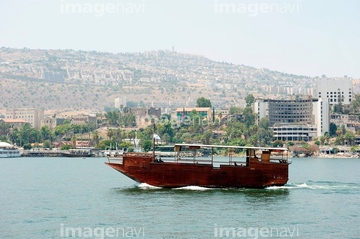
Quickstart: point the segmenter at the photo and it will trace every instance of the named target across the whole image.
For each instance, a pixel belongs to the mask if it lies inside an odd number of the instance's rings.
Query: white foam
[[[161,187],[152,186],[152,185],[146,183],[142,183],[138,185],[138,188],[143,189],[161,189]]]
[[[303,184],[296,185],[296,187],[301,188],[306,188],[315,189],[313,187],[306,184],[307,183],[301,183]]]
[[[313,187],[306,184],[307,183],[304,183],[300,184],[290,184],[282,186],[275,186],[267,187],[266,189],[270,190],[281,189],[288,189],[305,188],[314,189]]]
[[[187,190],[200,191],[211,190],[211,188],[209,188],[198,186],[184,186],[186,187],[175,188],[175,190]]]

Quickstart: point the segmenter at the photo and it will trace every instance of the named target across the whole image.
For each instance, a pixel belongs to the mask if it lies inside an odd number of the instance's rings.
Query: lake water
[[[105,158],[17,158],[17,159],[0,159],[0,238],[7,238],[84,238],[258,238],[360,238],[360,159],[318,159],[314,158],[294,159],[290,166],[289,181],[286,186],[259,190],[251,189],[207,189],[195,187],[189,187],[181,189],[158,189],[136,183],[104,164]]]

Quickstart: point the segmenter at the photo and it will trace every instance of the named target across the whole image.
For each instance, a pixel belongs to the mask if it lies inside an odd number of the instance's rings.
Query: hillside
[[[157,107],[171,107],[194,106],[198,97],[203,96],[210,99],[215,107],[224,107],[234,105],[243,105],[245,96],[249,93],[259,96],[269,95],[273,97],[289,94],[289,91],[304,92],[313,87],[314,81],[308,77],[286,74],[265,69],[258,69],[247,66],[213,61],[202,56],[192,55],[169,51],[157,51],[138,53],[120,53],[116,54],[90,51],[91,52],[67,50],[45,50],[15,49],[2,47],[0,51],[0,108],[38,107],[47,110],[65,109],[74,110],[86,109],[101,110],[106,106],[113,106],[115,97],[123,97],[134,106],[153,105]]]

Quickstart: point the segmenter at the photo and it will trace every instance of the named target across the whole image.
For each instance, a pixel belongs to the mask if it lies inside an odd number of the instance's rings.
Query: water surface
[[[105,158],[18,158],[16,159],[0,159],[1,217],[0,222],[0,238],[68,238],[65,229],[78,228],[83,234],[77,238],[127,238],[131,237],[152,238],[233,238],[287,238],[360,238],[360,210],[360,159],[319,159],[313,158],[293,159],[289,172],[290,180],[286,186],[263,189],[209,189],[197,187],[189,187],[178,189],[167,189],[155,188],[148,185],[139,185],[104,164]],[[112,230],[116,230],[117,234],[111,234]],[[266,234],[266,230],[271,230],[271,234]]]

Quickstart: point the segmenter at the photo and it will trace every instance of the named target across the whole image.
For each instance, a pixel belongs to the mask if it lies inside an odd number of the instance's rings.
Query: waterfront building
[[[43,109],[29,108],[20,108],[18,109],[8,109],[6,110],[5,119],[20,119],[25,121],[31,124],[32,127],[35,128],[40,129],[41,127],[41,121],[43,120],[44,116],[44,111]]]
[[[276,124],[271,127],[273,131],[273,137],[275,140],[290,141],[310,141],[317,137],[317,128],[315,125],[303,124]]]
[[[322,136],[329,131],[329,105],[327,101],[323,99],[312,98],[310,95],[292,95],[285,99],[257,99],[254,103],[254,112],[257,116],[257,123],[264,117],[269,119],[270,126],[273,130],[275,139],[286,140],[311,140],[316,137]]]

